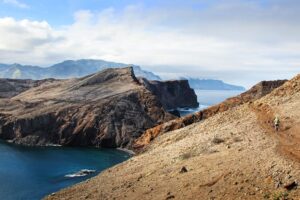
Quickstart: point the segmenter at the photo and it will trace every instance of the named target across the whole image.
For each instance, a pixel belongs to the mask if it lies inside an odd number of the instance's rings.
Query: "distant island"
[[[0,64],[0,78],[23,79],[29,79],[38,80],[50,78],[62,79],[75,78],[84,76],[95,73],[102,70],[109,68],[114,68],[127,67],[128,64],[121,63],[102,60],[88,59],[82,59],[78,60],[67,60],[60,63],[55,64],[49,67],[44,67],[28,65],[16,64]],[[178,79],[188,80],[190,85],[193,89],[208,90],[240,90],[244,92],[245,88],[241,86],[232,85],[224,82],[220,80],[207,79],[191,78],[181,77]],[[131,64],[129,65],[133,67],[134,72],[137,77],[143,77],[149,80],[162,80],[160,76],[157,75],[152,72],[144,70],[140,66]]]
[[[190,78],[181,77],[180,79],[187,80],[188,80],[191,87],[191,88],[201,90],[238,90],[245,91],[245,88],[241,86],[234,85],[226,83],[220,80],[208,79]]]
[[[44,67],[28,65],[14,64],[0,64],[0,78],[25,79],[30,79],[37,80],[49,78],[63,79],[72,78],[76,78],[84,76],[95,73],[108,68],[117,68],[128,67],[129,65],[123,63],[111,62],[102,60],[84,59],[79,60],[67,60],[57,64],[55,64],[49,67]],[[134,72],[137,77],[143,77],[149,80],[161,80],[161,78],[153,73],[148,71],[142,70],[139,66],[135,65],[131,65],[133,68]]]

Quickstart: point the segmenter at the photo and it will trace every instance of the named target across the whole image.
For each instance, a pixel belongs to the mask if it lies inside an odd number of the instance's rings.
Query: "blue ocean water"
[[[236,96],[240,94],[245,91],[237,90],[195,90],[196,96],[197,94],[198,102],[201,104],[199,105],[204,105],[209,106],[214,105],[220,103],[228,98]]]
[[[119,150],[107,149],[81,148],[55,147],[23,147],[10,144],[0,141],[0,200],[31,200],[40,199],[46,195],[94,176],[101,171],[107,168],[117,164],[129,158],[128,154]],[[75,178],[66,177],[66,175],[75,173],[83,169],[96,170],[96,173],[82,177],[73,177]]]
[[[220,103],[228,98],[236,96],[243,92],[244,91],[236,90],[195,90],[195,92],[197,96],[198,101],[200,105],[198,108],[194,109],[190,109],[182,108],[178,109],[180,113],[181,116],[185,116],[186,115],[191,114],[204,109],[210,106]]]

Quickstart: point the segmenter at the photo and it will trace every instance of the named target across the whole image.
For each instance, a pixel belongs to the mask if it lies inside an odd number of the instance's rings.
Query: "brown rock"
[[[293,182],[290,182],[284,185],[284,188],[288,190],[291,190],[297,187],[298,185],[296,181],[291,181]]]
[[[188,172],[187,168],[184,166],[183,166],[180,171],[180,173],[184,173]]]

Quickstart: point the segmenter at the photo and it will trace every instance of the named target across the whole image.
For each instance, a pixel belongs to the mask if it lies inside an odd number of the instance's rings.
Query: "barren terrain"
[[[252,103],[248,103],[216,115],[202,122],[196,123],[184,128],[159,136],[149,147],[146,152],[134,157],[127,161],[103,172],[95,178],[48,196],[47,199],[300,199],[300,190],[296,188],[300,177],[299,155],[300,137],[299,129],[300,117],[300,76],[297,77],[278,88],[268,95]],[[275,114],[280,115],[281,123],[280,131],[275,133],[272,123]]]

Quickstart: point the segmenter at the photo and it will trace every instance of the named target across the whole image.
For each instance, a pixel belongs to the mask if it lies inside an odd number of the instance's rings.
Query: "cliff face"
[[[219,113],[223,112],[240,105],[246,103],[256,100],[268,94],[285,83],[287,80],[279,80],[275,81],[263,81],[254,86],[249,90],[235,97],[228,99],[221,103],[198,112],[194,114],[190,115],[170,121],[147,130],[143,133],[141,137],[136,140],[132,148],[136,151],[140,151],[150,143],[154,139],[159,135],[168,132],[182,128],[189,125],[200,121],[206,119]]]
[[[6,97],[15,96],[11,98],[0,99],[0,138],[19,144],[32,145],[39,145],[56,144],[74,146],[124,147],[130,145],[134,139],[138,137],[146,130],[158,124],[174,119],[175,117],[164,110],[158,98],[143,86],[135,77],[132,68],[124,68],[120,69],[108,69],[101,72],[77,79],[44,81],[41,85],[33,81],[20,81],[25,85],[23,89],[17,89],[19,95],[6,95]]]
[[[149,81],[145,79],[140,79],[140,82],[144,84],[146,88],[150,91],[156,96],[157,96],[165,109],[172,109],[188,107],[189,108],[196,108],[200,105],[197,101],[197,97],[194,90],[190,88],[189,84],[187,80],[174,80],[162,82],[160,81]]]

